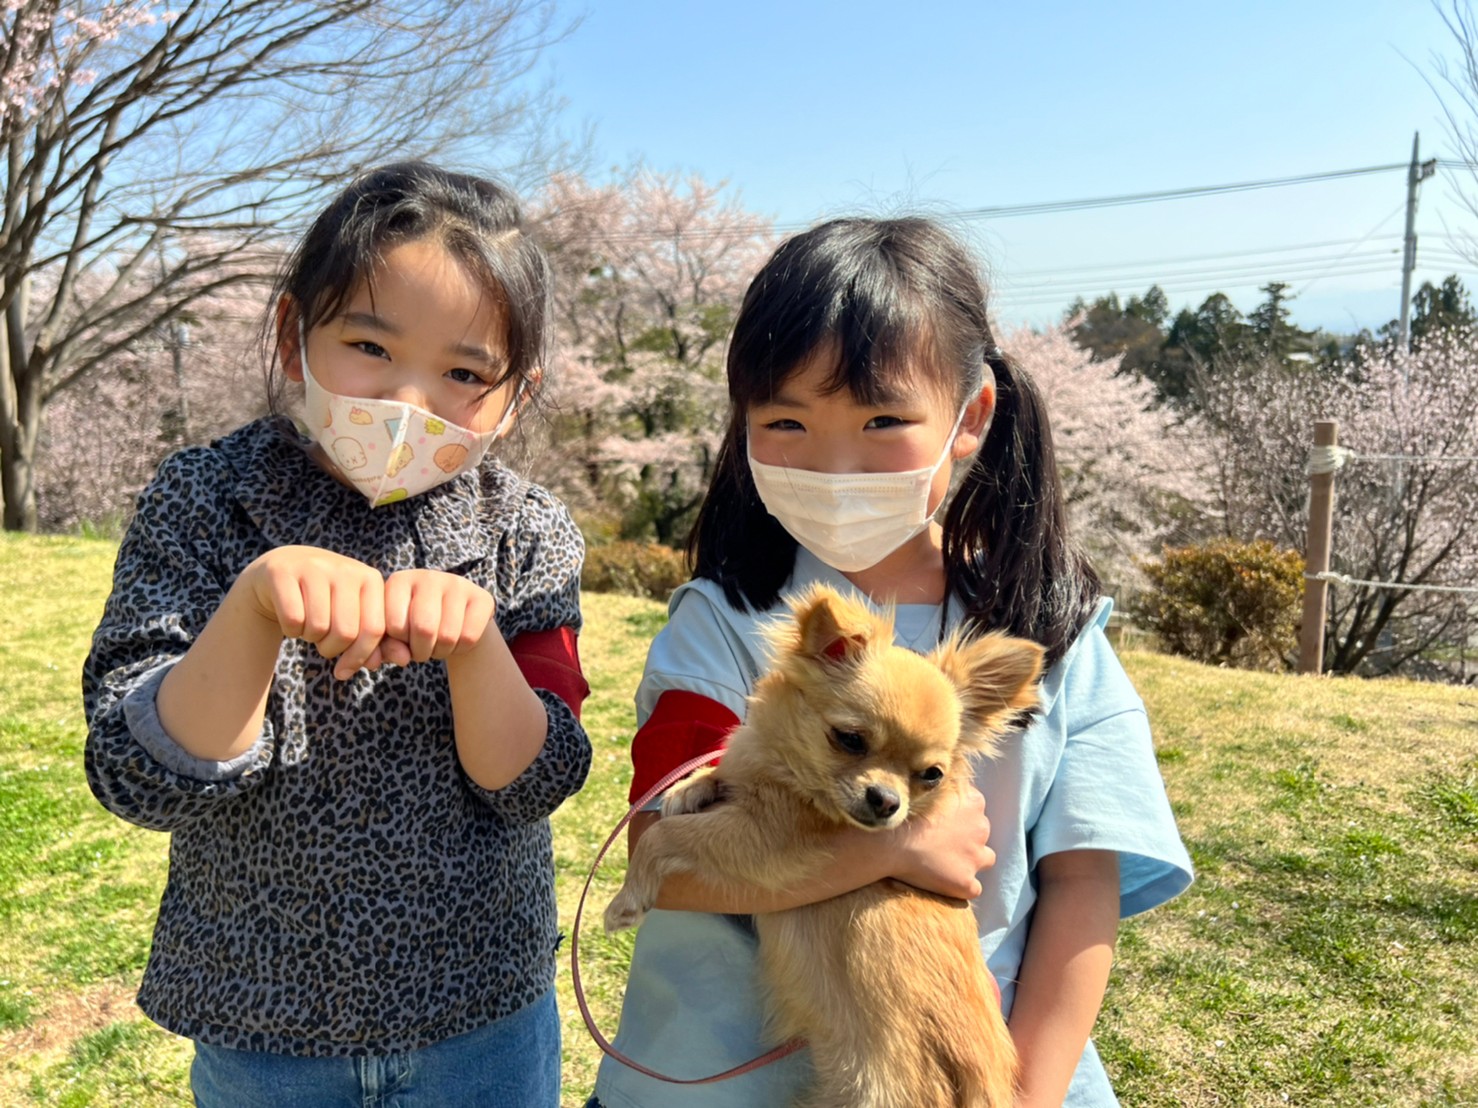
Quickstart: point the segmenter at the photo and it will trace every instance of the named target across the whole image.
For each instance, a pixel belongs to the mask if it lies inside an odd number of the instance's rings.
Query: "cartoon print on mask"
[[[333,441],[332,450],[336,462],[343,471],[350,472],[359,469],[367,464],[367,458],[364,449],[357,440],[347,437],[341,437]]]
[[[433,456],[434,463],[442,470],[448,473],[457,472],[463,465],[469,453],[465,446],[458,444],[448,444],[438,449]]]
[[[397,476],[414,458],[414,452],[410,445],[402,442],[391,454],[386,470],[386,475],[393,478]]]

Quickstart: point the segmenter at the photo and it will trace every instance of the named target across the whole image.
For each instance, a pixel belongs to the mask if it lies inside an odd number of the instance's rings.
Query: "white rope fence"
[[[1470,586],[1362,579],[1331,571],[1330,564],[1335,473],[1353,460],[1411,465],[1478,465],[1478,456],[1362,453],[1338,445],[1338,425],[1332,420],[1314,421],[1314,440],[1304,469],[1310,481],[1308,537],[1305,548],[1307,570],[1300,638],[1298,672],[1318,674],[1322,668],[1328,588],[1333,585],[1411,592],[1425,592],[1467,596],[1478,595],[1478,586]]]
[[[1478,463],[1478,456],[1447,456],[1392,454],[1367,454],[1336,445],[1312,447],[1305,468],[1306,475],[1326,474],[1335,472],[1351,461],[1412,462],[1421,462],[1433,464],[1469,464]]]
[[[1305,573],[1304,577],[1309,580],[1320,581],[1348,586],[1362,586],[1407,591],[1421,591],[1445,593],[1478,595],[1478,586],[1461,586],[1426,584],[1394,581],[1380,581],[1354,578],[1344,574],[1328,571],[1319,573]]]

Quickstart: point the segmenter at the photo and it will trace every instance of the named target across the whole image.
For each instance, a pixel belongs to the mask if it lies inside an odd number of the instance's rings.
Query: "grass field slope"
[[[1095,1034],[1125,1105],[1478,1106],[1478,689],[1280,676],[1214,669],[1132,650],[1123,659],[1149,707],[1167,788],[1198,870],[1198,882],[1176,902],[1123,925],[1113,981]],[[0,1105],[151,1105],[187,1104],[188,1045],[153,1026],[132,1006],[166,866],[168,837],[124,825],[97,806],[83,780],[79,670],[108,589],[115,545],[98,540],[4,536],[0,541],[0,606],[9,629],[0,638]],[[565,928],[595,851],[624,809],[634,690],[648,640],[663,623],[662,606],[622,596],[588,596],[581,651],[593,689],[584,716],[596,749],[590,784],[555,816],[556,865]],[[613,1033],[631,938],[607,939],[586,923],[582,964],[598,1020]],[[560,983],[565,1029],[566,1105],[582,1105],[599,1058],[574,1006],[566,965]],[[620,881],[620,848],[596,880],[593,918]]]

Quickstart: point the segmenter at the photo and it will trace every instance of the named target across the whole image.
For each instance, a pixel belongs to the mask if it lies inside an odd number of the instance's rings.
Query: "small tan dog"
[[[1035,644],[993,633],[967,642],[955,636],[925,657],[894,645],[892,621],[822,585],[791,601],[793,619],[779,622],[769,636],[774,666],[757,684],[720,765],[674,786],[664,799],[661,819],[644,832],[631,858],[624,885],[604,913],[608,932],[639,924],[668,874],[691,871],[710,881],[782,890],[806,885],[828,862],[828,837],[845,824],[880,831],[953,800],[971,781],[970,756],[988,752],[1013,721],[1034,707],[1043,650]],[[802,1104],[819,1108],[1009,1108],[1015,1094],[1015,1054],[981,953],[971,907],[890,879],[804,907],[756,916],[769,1036],[775,1042],[804,1037],[812,1050],[818,1081]]]

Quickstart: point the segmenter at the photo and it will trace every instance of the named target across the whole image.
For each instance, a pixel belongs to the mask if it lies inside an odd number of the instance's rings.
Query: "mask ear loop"
[[[983,372],[981,390],[989,386],[991,393],[991,404],[990,411],[978,434],[983,441],[992,424],[996,411],[998,396],[997,379],[991,364],[993,360],[1004,361],[1004,355],[998,347],[993,346],[986,350],[982,359],[982,366]]]
[[[303,315],[299,313],[297,321],[297,327],[299,339],[299,349],[298,354],[299,362],[304,378],[304,383],[320,389],[322,387],[313,376],[310,369],[307,352],[306,330]]]
[[[1004,355],[998,347],[993,346],[985,349],[981,360],[982,376],[979,388],[981,392],[988,386],[991,392],[991,407],[984,423],[977,434],[980,441],[974,453],[978,453],[993,422],[996,411],[998,392],[996,375],[990,363],[994,360],[1004,360]],[[967,475],[969,466],[957,471],[951,482],[950,489],[946,496],[936,508],[931,518],[936,517],[946,506],[950,502]],[[965,411],[971,401],[967,400],[962,406],[955,430],[951,435],[951,444],[956,437]]]
[[[305,378],[311,377],[308,364],[305,326],[303,316],[300,310],[297,314],[297,328],[299,340],[299,348],[298,355],[300,366]]]

